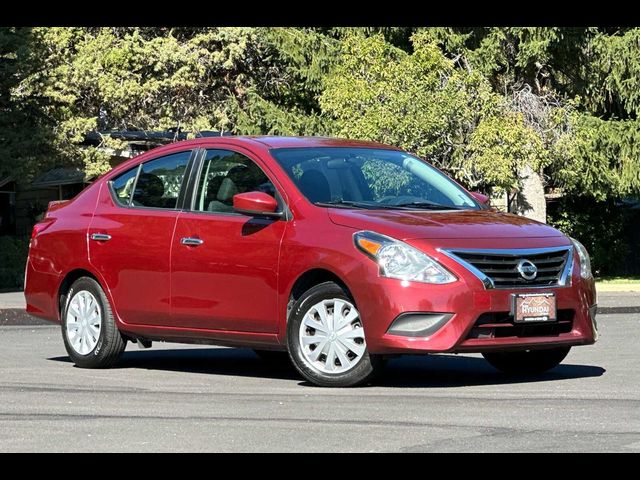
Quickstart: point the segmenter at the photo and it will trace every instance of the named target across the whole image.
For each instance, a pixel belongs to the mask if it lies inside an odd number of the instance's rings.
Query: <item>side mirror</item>
[[[276,199],[263,192],[254,191],[233,195],[233,207],[236,212],[251,216],[259,216],[275,218],[280,218],[283,216],[282,212],[276,212],[278,205]]]
[[[482,205],[487,207],[490,206],[490,198],[489,196],[479,192],[470,192],[471,196],[479,203]]]

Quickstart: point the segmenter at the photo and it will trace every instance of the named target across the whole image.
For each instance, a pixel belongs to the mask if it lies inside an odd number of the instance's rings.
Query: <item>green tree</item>
[[[473,131],[482,117],[498,112],[498,98],[490,91],[490,86],[479,73],[459,69],[449,60],[445,58],[437,47],[420,36],[414,37],[414,53],[410,54],[387,43],[381,35],[366,37],[353,35],[344,39],[340,60],[326,80],[326,86],[320,98],[321,107],[332,117],[333,133],[342,136],[379,141],[400,146],[431,161],[470,183],[479,183],[481,179],[463,168],[465,148]]]
[[[321,97],[321,106],[334,119],[335,134],[397,145],[425,158],[454,175],[469,187],[491,187],[508,192],[519,187],[523,179],[530,177],[549,162],[542,136],[525,121],[525,117],[511,103],[492,91],[491,85],[479,71],[464,66],[457,60],[447,58],[438,47],[429,32],[419,32],[412,37],[413,54],[394,47],[380,35],[369,36],[353,35],[345,39],[340,60],[326,80],[326,87]],[[532,199],[522,199],[519,205],[530,205]],[[545,205],[542,188],[537,194]]]
[[[11,174],[17,179],[31,176],[54,163],[53,137],[52,133],[53,121],[46,116],[47,100],[40,95],[25,95],[22,86],[24,79],[38,71],[42,54],[31,28],[21,28],[5,27],[0,29],[0,177]]]
[[[550,175],[568,192],[590,197],[599,201],[627,196],[637,195],[640,191],[640,126],[635,120],[606,121],[590,115],[574,114],[571,119],[571,129],[561,136],[555,150],[557,157],[565,160],[556,162]]]
[[[55,121],[50,144],[59,162],[80,164],[91,177],[108,169],[108,158],[101,148],[79,147],[87,132],[94,130],[125,129],[162,129],[177,127],[187,131],[218,130],[242,134],[312,134],[326,130],[315,98],[333,46],[332,40],[310,29],[240,28],[65,28],[38,28],[32,33],[38,48],[47,54],[40,59],[42,68],[25,74],[12,90],[17,99],[43,98],[47,107],[43,114]],[[105,136],[102,146],[120,147],[119,143]]]
[[[508,191],[516,212],[527,213],[529,204],[539,211],[542,186],[604,199],[639,193],[637,138],[640,103],[640,28],[455,27],[225,28],[186,27],[66,28],[0,29],[0,173],[10,171],[25,178],[56,164],[77,164],[94,176],[109,167],[103,149],[78,147],[89,130],[181,128],[193,132],[210,128],[240,134],[331,134],[377,140],[399,145],[440,165],[470,187]],[[121,146],[106,136],[103,146]]]
[[[568,194],[589,196],[599,200],[640,193],[640,158],[637,154],[638,114],[640,110],[640,28],[607,27],[603,28],[583,27],[562,28],[522,27],[493,27],[489,28],[435,28],[424,30],[450,58],[462,58],[466,64],[481,71],[493,85],[495,91],[507,98],[529,91],[529,107],[533,104],[552,106],[544,115],[526,115],[529,124],[540,133],[551,156],[544,173],[549,186],[560,187]],[[521,105],[515,109],[527,113],[527,105]]]

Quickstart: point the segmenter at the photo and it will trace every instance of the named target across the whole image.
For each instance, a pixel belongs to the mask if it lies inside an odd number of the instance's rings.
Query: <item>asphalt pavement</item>
[[[59,326],[0,326],[0,452],[23,451],[55,452],[112,451],[326,452],[391,452],[600,451],[640,452],[640,313],[599,315],[601,338],[594,346],[575,347],[561,366],[536,379],[510,378],[492,369],[479,355],[439,355],[391,359],[383,377],[373,386],[351,389],[316,388],[304,382],[290,366],[271,366],[258,359],[251,350],[155,343],[149,351],[129,345],[120,363],[110,370],[85,370],[72,366],[63,347]]]

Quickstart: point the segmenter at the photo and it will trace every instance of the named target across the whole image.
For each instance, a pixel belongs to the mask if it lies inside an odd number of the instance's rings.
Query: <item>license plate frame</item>
[[[557,321],[557,305],[555,293],[548,292],[542,293],[522,293],[512,294],[511,313],[514,323],[551,323]]]

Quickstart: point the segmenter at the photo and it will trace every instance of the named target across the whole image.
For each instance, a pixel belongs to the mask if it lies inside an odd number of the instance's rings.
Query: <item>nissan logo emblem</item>
[[[528,280],[533,280],[536,278],[538,270],[535,264],[530,261],[526,259],[521,259],[517,264],[517,270],[523,279]]]

